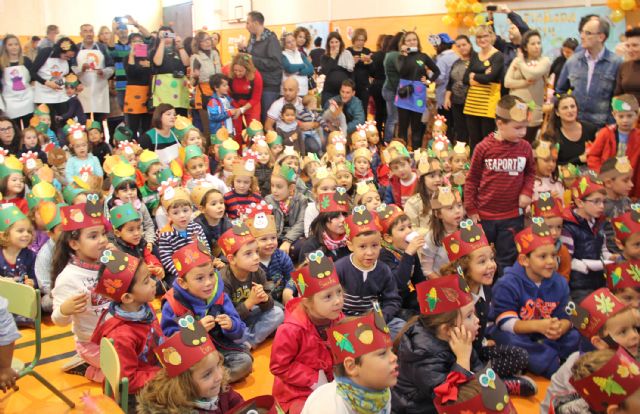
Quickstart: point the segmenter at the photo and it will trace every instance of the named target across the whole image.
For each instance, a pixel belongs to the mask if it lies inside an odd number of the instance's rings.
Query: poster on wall
[[[298,25],[308,29],[311,35],[312,43],[316,37],[322,37],[322,47],[324,47],[327,38],[329,33],[329,22],[308,22],[306,23],[301,23]]]

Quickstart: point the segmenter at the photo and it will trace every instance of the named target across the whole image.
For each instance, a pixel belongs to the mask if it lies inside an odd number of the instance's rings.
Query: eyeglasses
[[[586,199],[583,201],[591,203],[594,205],[604,205],[605,201],[605,199]]]
[[[8,132],[13,130],[13,127],[9,126],[11,127],[0,128],[0,132]]]
[[[591,32],[586,30],[582,30],[581,33],[582,34],[586,35],[584,36],[589,36],[594,35],[601,34],[601,32]]]
[[[490,36],[489,34],[486,34],[482,35],[478,35],[477,34],[476,39],[480,39],[489,38]]]

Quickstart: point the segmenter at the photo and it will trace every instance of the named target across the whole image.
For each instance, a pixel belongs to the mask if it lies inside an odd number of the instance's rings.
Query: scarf
[[[218,403],[219,397],[217,396],[210,399],[200,399],[193,401],[193,406],[199,410],[210,411],[214,411],[218,409]]]
[[[121,319],[132,322],[152,323],[156,316],[152,308],[147,304],[143,305],[138,311],[132,312],[126,311],[121,308],[116,302],[111,302],[109,308],[109,312],[114,315],[116,315]]]
[[[388,388],[382,391],[378,391],[363,387],[356,384],[347,377],[336,377],[337,392],[349,405],[357,414],[375,414],[387,411],[385,409],[390,400],[390,389]]]
[[[382,239],[381,243],[382,247],[386,249],[391,252],[397,261],[400,261],[404,253],[405,252],[403,252],[396,248],[390,243]]]
[[[71,255],[70,263],[77,266],[88,270],[97,271],[101,268],[99,267],[101,266],[99,262],[95,263],[87,262],[80,259],[75,255]]]
[[[287,199],[283,201],[279,201],[279,207],[283,214],[284,215],[286,216],[288,214],[290,205],[290,199]]]
[[[330,250],[335,251],[342,247],[345,247],[347,239],[345,234],[341,239],[337,240],[332,239],[326,232],[322,232],[322,241],[325,247]]]

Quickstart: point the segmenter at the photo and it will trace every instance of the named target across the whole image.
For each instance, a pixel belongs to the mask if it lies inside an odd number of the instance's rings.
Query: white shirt
[[[601,59],[604,53],[605,48],[603,47],[602,49],[595,58],[592,57],[589,51],[585,49],[585,57],[587,61],[588,69],[587,92],[590,88],[590,85],[593,74],[595,70],[595,66],[597,62]]]

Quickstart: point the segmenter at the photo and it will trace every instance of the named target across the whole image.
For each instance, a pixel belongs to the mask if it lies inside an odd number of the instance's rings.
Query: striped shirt
[[[125,63],[128,58],[131,48],[129,44],[123,44],[118,41],[113,48],[109,48],[109,53],[113,59],[115,71],[114,74],[115,85],[115,89],[123,91],[126,89],[127,81],[125,69]]]
[[[172,259],[172,255],[181,248],[193,242],[194,237],[203,242],[205,246],[209,247],[205,234],[201,226],[193,220],[188,225],[186,231],[186,237],[182,236],[179,231],[168,225],[158,231],[158,256],[168,276],[165,280],[169,286],[178,275]]]
[[[244,209],[248,207],[253,203],[259,204],[262,199],[261,195],[255,193],[243,194],[238,194],[235,190],[231,190],[224,195],[224,200],[226,212],[229,219],[233,220],[239,217],[243,213]]]

